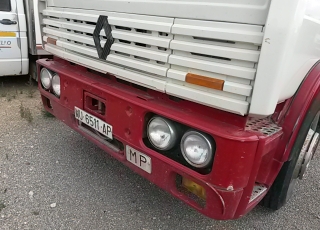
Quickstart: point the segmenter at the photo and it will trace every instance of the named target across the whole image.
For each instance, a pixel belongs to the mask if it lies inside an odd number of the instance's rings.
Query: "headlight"
[[[153,117],[149,122],[147,129],[147,134],[149,139],[153,146],[160,150],[168,150],[172,148],[176,143],[177,139],[177,132],[175,127],[172,121],[159,117]]]
[[[212,159],[213,154],[212,149],[212,145],[208,138],[204,135],[198,132],[194,131],[189,131],[182,137],[181,144],[181,150],[184,157],[187,162],[191,165],[198,168],[202,168],[208,166]]]
[[[40,74],[40,78],[42,86],[47,90],[50,89],[52,82],[52,74],[48,69],[44,68],[42,68]]]
[[[58,74],[54,74],[52,81],[52,89],[55,95],[59,97],[60,97],[60,78]]]

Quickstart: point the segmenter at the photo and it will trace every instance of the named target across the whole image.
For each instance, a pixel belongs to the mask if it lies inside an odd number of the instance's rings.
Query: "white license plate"
[[[126,148],[126,157],[128,161],[145,171],[151,174],[151,158],[148,156],[142,153],[127,145]]]
[[[75,108],[75,118],[83,123],[96,130],[110,139],[113,139],[112,130],[112,126],[108,124],[100,119],[82,110],[76,107]]]

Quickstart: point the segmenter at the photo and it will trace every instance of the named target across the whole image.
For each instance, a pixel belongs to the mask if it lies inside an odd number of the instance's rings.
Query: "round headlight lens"
[[[60,88],[61,90],[60,83],[60,78],[58,74],[54,74],[52,81],[52,89],[55,95],[59,97],[60,97]]]
[[[47,90],[50,89],[52,82],[52,76],[51,72],[47,69],[46,68],[42,68],[40,74],[40,78],[42,86]]]
[[[204,135],[198,132],[194,131],[189,131],[182,137],[181,144],[181,150],[184,157],[187,162],[191,165],[198,168],[202,168],[207,166],[211,162],[213,153],[212,150],[212,146],[208,138]]]
[[[147,130],[147,134],[150,141],[153,146],[160,150],[168,150],[172,148],[176,143],[177,137],[177,132],[175,127],[172,121],[159,117],[153,117],[149,122]]]

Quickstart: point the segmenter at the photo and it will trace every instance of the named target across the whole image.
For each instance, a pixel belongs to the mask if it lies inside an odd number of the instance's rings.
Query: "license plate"
[[[127,145],[126,148],[126,157],[128,161],[145,171],[151,174],[151,158],[148,156],[142,153]]]
[[[82,110],[76,107],[75,108],[75,118],[81,122],[96,130],[100,133],[104,135],[110,139],[113,139],[112,132],[112,126],[108,124],[100,119]]]

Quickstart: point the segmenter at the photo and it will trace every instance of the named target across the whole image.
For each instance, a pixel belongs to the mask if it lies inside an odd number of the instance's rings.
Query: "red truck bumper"
[[[38,72],[44,67],[59,74],[61,83],[61,94],[59,98],[43,88],[39,79],[39,88],[44,106],[50,113],[81,134],[134,171],[199,211],[209,217],[216,219],[233,219],[241,217],[255,206],[262,199],[263,195],[249,202],[255,184],[263,182],[267,188],[275,175],[269,172],[259,174],[264,156],[271,160],[275,142],[279,139],[279,135],[270,138],[264,138],[253,132],[244,129],[247,118],[220,111],[190,102],[171,98],[165,94],[143,88],[118,80],[112,76],[95,73],[84,68],[59,59],[51,60],[38,60]],[[216,148],[212,167],[209,173],[200,173],[174,160],[167,157],[148,147],[143,140],[145,136],[146,118],[152,114],[156,114],[178,122],[189,127],[209,134],[215,140]],[[75,106],[103,120],[113,126],[113,136],[117,141],[116,148],[100,138],[92,132],[81,126],[75,118],[74,110]],[[152,166],[151,174],[127,161],[125,151],[127,145],[145,154],[151,158]],[[201,201],[185,189],[181,189],[181,178],[186,178],[196,183],[205,189],[206,197]],[[86,99],[88,95],[92,98],[97,98],[105,103],[106,111],[104,115],[94,114],[90,110]],[[281,163],[270,160],[270,165],[276,173],[281,167]]]

